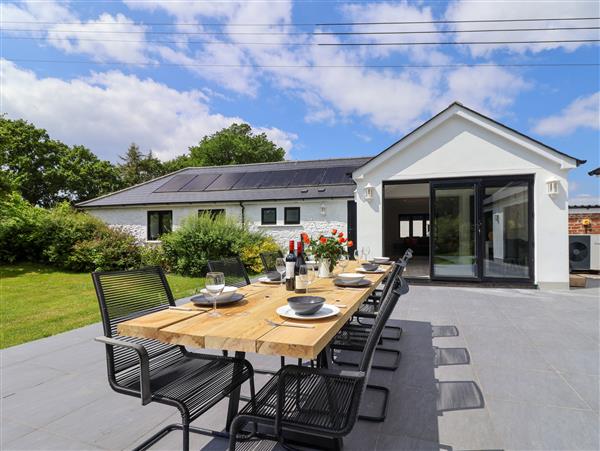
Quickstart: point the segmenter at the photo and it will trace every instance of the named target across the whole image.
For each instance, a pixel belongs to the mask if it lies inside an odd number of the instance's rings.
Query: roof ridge
[[[362,156],[360,157],[340,157],[319,159],[301,160],[287,160],[267,162],[248,163],[234,164],[223,165],[201,166],[189,166],[185,168],[181,169],[181,171],[192,169],[209,169],[231,167],[243,167],[263,165],[274,164],[282,164],[303,163],[320,162],[352,160],[360,160],[371,159],[373,156]]]

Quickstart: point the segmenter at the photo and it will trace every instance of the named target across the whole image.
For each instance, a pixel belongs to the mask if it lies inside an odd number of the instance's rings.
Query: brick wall
[[[569,235],[592,234],[600,234],[600,213],[569,213]],[[591,225],[585,227],[582,223],[583,219],[591,219]]]

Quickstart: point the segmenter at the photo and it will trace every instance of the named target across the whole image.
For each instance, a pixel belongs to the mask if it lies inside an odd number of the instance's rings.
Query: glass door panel
[[[526,279],[530,278],[529,257],[530,248],[529,237],[529,219],[530,215],[529,198],[529,187],[527,181],[508,181],[504,182],[486,183],[483,189],[482,207],[483,217],[483,276],[489,278],[521,278]]]
[[[431,226],[432,242],[432,276],[439,278],[466,278],[471,279],[479,277],[477,253],[477,192],[475,183],[467,184],[436,184],[432,186],[432,222]]]

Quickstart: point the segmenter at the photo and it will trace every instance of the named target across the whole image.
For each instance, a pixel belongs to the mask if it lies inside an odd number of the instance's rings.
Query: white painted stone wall
[[[289,201],[259,202],[243,203],[245,220],[251,229],[259,230],[273,237],[283,249],[286,250],[290,239],[298,240],[302,231],[306,231],[310,235],[327,234],[333,227],[347,234],[347,203],[348,199],[325,199],[323,200]],[[111,226],[119,226],[136,236],[140,242],[147,242],[147,211],[169,210],[173,211],[173,228],[177,228],[185,218],[191,215],[197,215],[198,209],[224,208],[227,216],[237,217],[241,222],[242,208],[237,202],[236,204],[192,204],[183,206],[177,205],[170,205],[138,207],[92,208],[86,210]],[[300,207],[300,225],[284,225],[284,207]],[[277,208],[277,225],[261,225],[261,208]],[[325,214],[320,213],[322,203],[325,207]]]
[[[561,168],[561,163],[516,143],[460,116],[452,116],[427,133],[418,137],[407,145],[400,143],[388,151],[389,158],[379,162],[375,160],[363,170],[354,173],[354,179],[362,175],[357,181],[357,192],[356,196],[358,223],[357,228],[358,236],[357,240],[360,246],[368,245],[376,255],[382,248],[382,218],[383,180],[429,180],[443,178],[533,174],[535,178],[534,185],[534,282],[543,288],[567,288],[569,280],[568,237],[568,210],[567,206],[568,190],[567,176],[568,168]],[[557,179],[561,185],[558,196],[551,197],[546,194],[546,182],[550,179]],[[373,198],[369,201],[364,198],[364,186],[368,183],[374,186]]]

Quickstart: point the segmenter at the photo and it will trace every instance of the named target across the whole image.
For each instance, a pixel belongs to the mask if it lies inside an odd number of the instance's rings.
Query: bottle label
[[[296,290],[306,290],[306,284],[303,278],[304,277],[296,277]]]
[[[286,262],[286,279],[290,279],[294,278],[295,274],[295,262]]]

